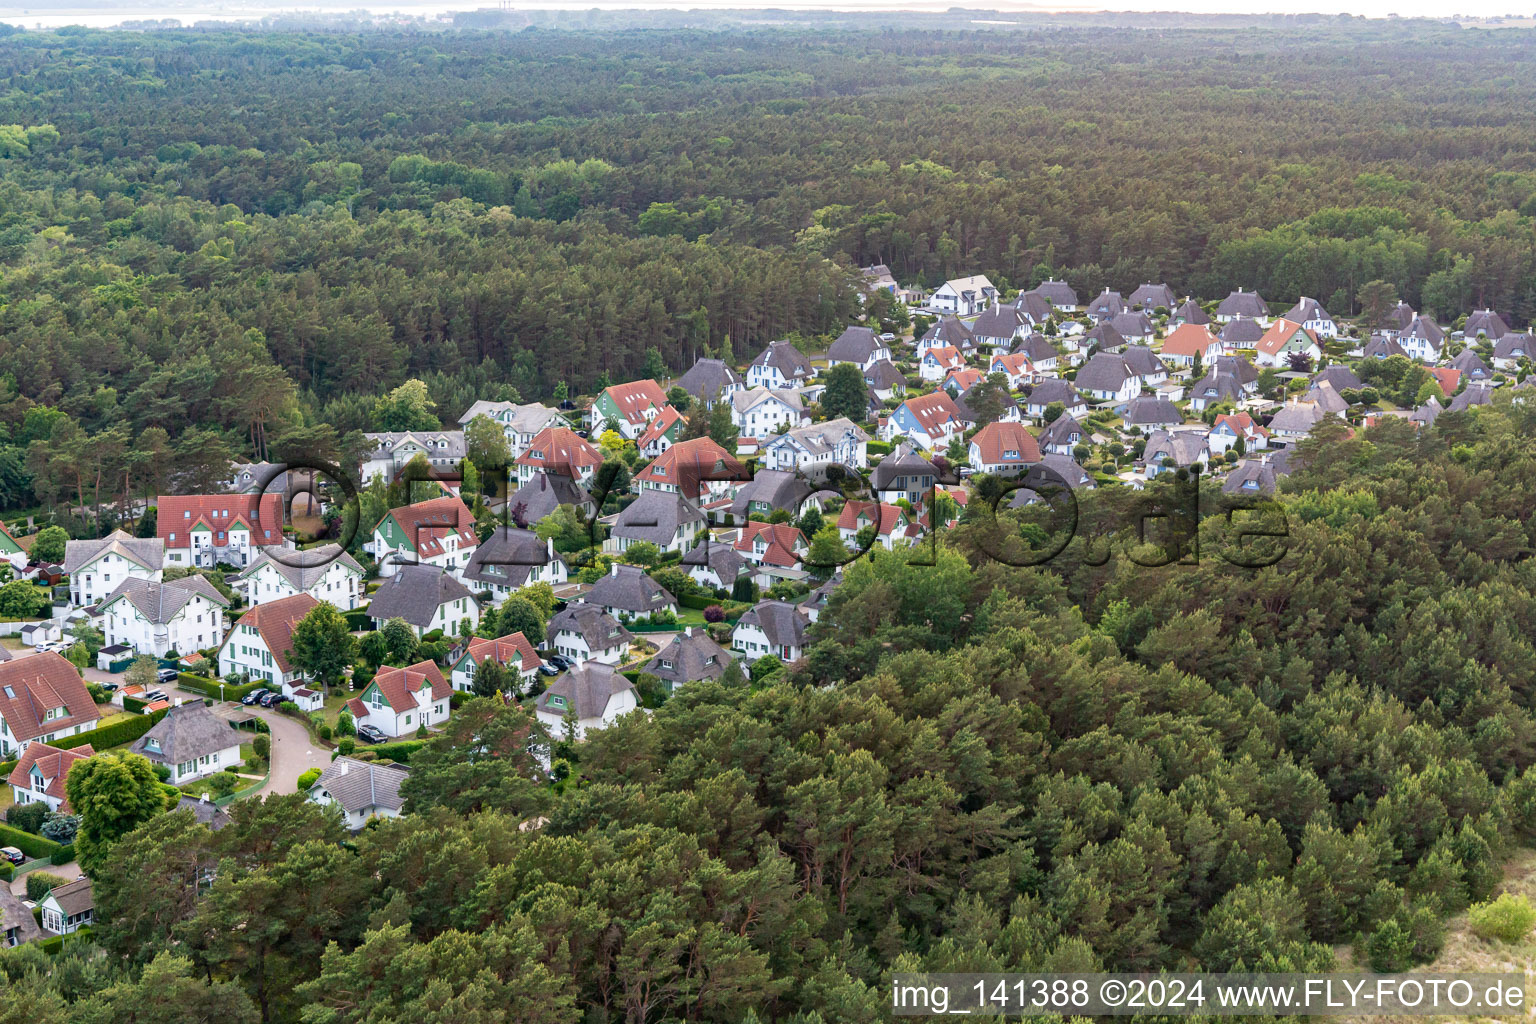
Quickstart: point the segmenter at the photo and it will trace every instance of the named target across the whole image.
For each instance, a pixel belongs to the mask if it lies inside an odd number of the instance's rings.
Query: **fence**
[[[216,807],[221,808],[225,807],[237,800],[253,794],[268,784],[271,776],[270,761],[267,771],[260,781],[247,786],[220,797],[214,798],[212,802]]]

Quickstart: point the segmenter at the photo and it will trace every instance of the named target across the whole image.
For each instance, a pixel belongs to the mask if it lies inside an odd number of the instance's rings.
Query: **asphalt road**
[[[331,750],[314,745],[306,728],[294,719],[271,710],[244,706],[236,702],[215,703],[212,709],[216,714],[233,721],[251,717],[261,718],[269,727],[272,744],[272,771],[268,784],[251,795],[287,794],[297,792],[297,778],[310,767],[323,769],[331,762]]]

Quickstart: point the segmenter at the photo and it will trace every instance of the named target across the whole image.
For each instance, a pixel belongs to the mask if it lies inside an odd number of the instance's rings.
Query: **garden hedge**
[[[265,682],[258,682],[242,685],[222,684],[216,679],[189,673],[178,673],[178,686],[196,692],[213,699],[221,699],[221,684],[223,690],[223,699],[237,701],[251,692],[267,688]]]
[[[427,744],[428,740],[408,740],[391,743],[379,744],[369,748],[377,759],[387,759],[404,764],[409,764],[411,754]]]
[[[49,745],[63,750],[88,744],[98,751],[132,742],[141,736],[166,715],[166,709],[161,709],[150,715],[141,715],[93,730],[49,741]]]
[[[50,859],[55,852],[62,849],[61,845],[43,837],[29,833],[6,824],[0,824],[0,846],[14,846],[28,856],[37,859]]]
[[[50,859],[52,864],[57,865],[61,865],[69,863],[75,859],[76,855],[75,846],[71,843],[59,847],[52,855]]]

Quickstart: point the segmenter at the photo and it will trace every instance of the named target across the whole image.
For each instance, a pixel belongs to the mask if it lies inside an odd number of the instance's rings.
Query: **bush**
[[[352,715],[350,712],[343,710],[338,715],[334,733],[338,737],[350,736],[355,735],[356,731],[355,723]]]
[[[66,737],[61,737],[49,742],[52,747],[66,749],[88,744],[98,751],[130,743],[140,737],[164,717],[166,710],[161,710],[149,715],[142,715],[93,730]]]
[[[8,862],[0,862],[0,881],[6,882],[10,882],[14,875],[14,866]]]
[[[75,845],[71,843],[62,846],[51,855],[50,862],[54,865],[63,865],[74,861],[76,857]]]
[[[41,828],[40,833],[43,837],[55,842],[63,844],[72,844],[78,832],[80,821],[77,815],[53,812],[47,816]]]
[[[35,835],[40,834],[42,824],[49,811],[48,805],[40,802],[13,805],[6,813],[6,821],[14,827]]]
[[[430,735],[424,722],[417,729],[415,735],[417,739],[424,740]]]
[[[712,604],[703,609],[703,617],[707,623],[717,623],[723,621],[725,617],[724,609],[719,604]]]
[[[35,903],[39,903],[53,887],[66,884],[69,880],[57,875],[43,871],[38,870],[29,873],[26,877],[26,886],[27,898]]]
[[[8,825],[0,825],[0,846],[15,846],[28,856],[37,859],[49,858],[61,845],[37,835],[26,832]]]
[[[310,768],[301,774],[297,780],[297,786],[300,791],[307,791],[319,778],[322,773],[320,768]]]
[[[353,753],[356,745],[355,741],[352,737],[348,736],[340,739],[337,745],[338,752],[343,755],[349,755]]]
[[[255,755],[263,759],[269,758],[271,750],[271,743],[269,735],[263,735],[257,734],[251,741],[252,750]]]
[[[411,755],[425,745],[427,741],[418,739],[377,745],[369,748],[378,760],[389,760],[408,765]]]
[[[1506,893],[1494,900],[1474,905],[1469,911],[1469,922],[1474,933],[1485,939],[1495,939],[1507,943],[1516,943],[1525,937],[1536,923],[1536,911],[1526,896]]]
[[[243,685],[232,685],[204,676],[186,672],[178,673],[178,686],[184,689],[199,693],[211,699],[221,699],[221,686],[222,684],[222,699],[236,701],[253,691],[258,691],[266,687],[262,682]]]

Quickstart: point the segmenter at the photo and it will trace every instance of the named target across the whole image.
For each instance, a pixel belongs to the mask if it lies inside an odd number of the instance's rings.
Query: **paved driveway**
[[[310,768],[324,769],[331,761],[331,750],[314,745],[304,725],[289,717],[272,710],[243,706],[236,702],[215,703],[212,709],[216,714],[233,721],[257,716],[267,723],[272,744],[272,774],[266,786],[250,795],[286,794],[297,792],[297,777]]]

